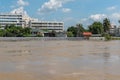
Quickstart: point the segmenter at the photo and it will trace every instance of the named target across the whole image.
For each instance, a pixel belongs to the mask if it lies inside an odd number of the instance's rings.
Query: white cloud
[[[118,26],[119,24],[118,25],[118,20],[120,20],[120,13],[116,12],[117,13],[108,14],[110,15],[104,14],[98,14],[90,15],[89,17],[81,19],[80,22],[81,23],[85,26],[87,27],[87,26],[92,24],[94,21],[98,21],[103,22],[103,19],[106,18],[110,19],[112,25],[113,24],[114,24]]]
[[[91,15],[90,18],[91,19],[95,21],[99,21],[107,17],[107,15],[103,14],[94,14],[96,15]]]
[[[113,13],[111,16],[111,18],[120,19],[120,13]]]
[[[28,12],[24,10],[24,7],[30,4],[29,3],[29,2],[22,0],[17,0],[17,4],[16,2],[17,6],[13,5],[12,4],[11,8],[14,8],[10,13],[16,14],[14,13],[19,14],[23,14],[25,16],[29,17],[27,13]],[[17,7],[19,8],[16,8]]]
[[[89,17],[81,19],[79,23],[81,23],[86,27],[90,25],[95,21],[100,21],[101,23],[104,18],[108,18],[108,15],[104,14],[93,14],[89,16]]]
[[[24,10],[24,7],[21,7],[17,8],[11,11],[10,13],[15,14],[23,14],[24,16],[25,17],[30,18],[28,14],[27,15],[27,11]]]
[[[38,9],[38,10],[40,14],[43,13],[49,13],[55,11],[59,10],[58,9],[63,7],[63,3],[64,4],[68,2],[72,1],[74,0],[49,0],[49,1],[44,3],[41,7],[41,8]]]
[[[64,8],[61,10],[65,13],[67,13],[71,11],[72,10],[68,8]]]
[[[107,10],[111,11],[116,9],[118,7],[116,6],[110,6],[112,7],[108,7]]]
[[[22,0],[18,0],[17,3],[19,6],[26,6],[30,4],[26,1]]]
[[[84,18],[79,21],[84,22],[88,20],[88,18]]]

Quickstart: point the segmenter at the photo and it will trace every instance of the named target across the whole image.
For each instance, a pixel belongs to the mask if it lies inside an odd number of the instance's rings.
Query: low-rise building
[[[59,32],[63,32],[64,28],[64,23],[63,22],[51,21],[31,21],[29,22],[30,28],[34,29],[45,30]]]
[[[115,36],[117,33],[117,29],[116,25],[111,25],[111,27],[109,31],[110,35]]]
[[[116,30],[116,34],[115,35],[116,37],[120,37],[120,28],[119,26]]]

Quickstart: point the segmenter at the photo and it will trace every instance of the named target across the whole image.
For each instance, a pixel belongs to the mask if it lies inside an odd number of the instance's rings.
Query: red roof
[[[93,34],[90,32],[83,32],[83,35],[86,36],[91,36]]]

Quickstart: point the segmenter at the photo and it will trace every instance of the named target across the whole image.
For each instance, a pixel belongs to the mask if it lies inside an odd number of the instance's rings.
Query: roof
[[[83,32],[83,35],[86,36],[91,36],[93,34],[90,32]]]

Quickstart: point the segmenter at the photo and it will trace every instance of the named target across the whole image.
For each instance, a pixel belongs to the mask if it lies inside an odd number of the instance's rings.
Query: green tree
[[[9,25],[11,26],[6,25],[5,29],[2,31],[1,29],[0,36],[4,35],[2,36],[7,37],[26,37],[30,36],[31,32],[31,28],[23,28],[19,26],[20,27],[18,27],[14,25]],[[2,34],[2,32],[3,32],[3,33]]]
[[[5,34],[5,30],[0,30],[0,37],[4,37],[6,33]]]
[[[120,24],[120,20],[118,20],[119,25]]]
[[[68,33],[67,31],[67,37],[74,37],[73,33],[69,31]]]
[[[53,29],[50,33],[51,38],[52,37],[56,37],[56,31],[54,30]]]
[[[94,22],[93,24],[89,26],[89,31],[93,33],[94,34],[102,34],[103,32],[103,26],[101,22]]]
[[[77,31],[77,37],[78,37],[82,36],[82,34],[85,30],[82,24],[78,24],[76,25]]]
[[[106,17],[103,21],[104,32],[107,33],[109,33],[109,30],[111,26],[110,20],[107,18]]]
[[[67,31],[68,32],[72,32],[74,38],[75,37],[77,36],[77,28],[73,26],[72,26],[68,28]]]
[[[22,28],[21,33],[24,37],[29,37],[31,33],[31,28],[25,27],[27,28]]]

